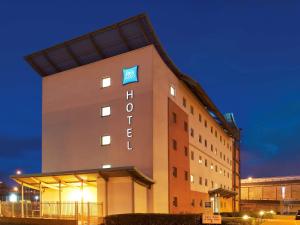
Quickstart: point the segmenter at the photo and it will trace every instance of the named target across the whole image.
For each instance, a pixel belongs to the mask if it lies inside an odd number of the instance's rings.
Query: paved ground
[[[272,219],[274,220],[270,220],[263,223],[262,225],[300,225],[300,220],[296,221],[297,220],[288,220]]]

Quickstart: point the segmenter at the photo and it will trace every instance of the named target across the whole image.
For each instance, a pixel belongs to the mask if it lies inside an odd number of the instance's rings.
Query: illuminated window
[[[176,91],[174,87],[172,86],[170,86],[170,92],[171,96],[175,96],[176,95]]]
[[[194,183],[194,176],[192,175],[190,175],[190,179],[191,183]]]
[[[111,78],[109,77],[105,77],[107,78],[102,78],[101,87],[104,88],[111,86]]]
[[[109,164],[105,164],[101,166],[103,167],[101,168],[105,168],[103,169],[107,168],[111,168],[111,165]]]
[[[101,107],[101,116],[104,117],[111,115],[111,107],[109,106],[105,106],[107,107]]]
[[[102,136],[101,139],[101,144],[102,146],[109,145],[111,142],[111,136],[107,136],[109,135],[105,136]]]
[[[202,164],[202,157],[200,155],[199,158],[198,163],[201,164]]]
[[[213,170],[214,166],[213,168],[213,164],[211,164],[211,168],[210,166],[211,170]]]

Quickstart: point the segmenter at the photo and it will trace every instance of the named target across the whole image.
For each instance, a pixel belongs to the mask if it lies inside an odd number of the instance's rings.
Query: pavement
[[[271,219],[273,220],[269,220],[263,223],[262,225],[300,225],[300,220],[291,220],[275,219]]]

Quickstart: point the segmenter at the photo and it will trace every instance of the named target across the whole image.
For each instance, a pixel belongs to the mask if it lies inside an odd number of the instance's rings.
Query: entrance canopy
[[[211,190],[208,192],[210,196],[214,196],[216,195],[220,197],[226,198],[230,198],[235,196],[236,194],[237,196],[237,193],[233,191],[228,190],[223,188],[216,188],[218,189]]]
[[[80,187],[83,183],[87,186],[96,186],[97,178],[102,178],[107,180],[111,177],[131,177],[138,183],[145,186],[150,187],[154,183],[153,180],[143,174],[134,167],[119,167],[115,168],[96,169],[90,170],[69,171],[61,172],[53,172],[49,173],[33,174],[15,175],[10,177],[18,183],[33,189],[39,190],[42,188],[48,188],[58,190],[59,188],[70,187]]]

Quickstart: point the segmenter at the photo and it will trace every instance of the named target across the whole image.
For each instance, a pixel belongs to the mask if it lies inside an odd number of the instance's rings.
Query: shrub
[[[106,225],[202,225],[202,218],[200,214],[153,214],[129,214],[111,215],[106,217],[104,221]],[[222,225],[252,225],[256,224],[252,218],[246,221],[240,218],[229,217],[231,218],[222,218]]]

